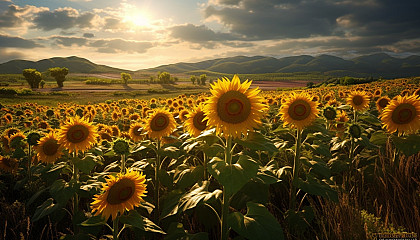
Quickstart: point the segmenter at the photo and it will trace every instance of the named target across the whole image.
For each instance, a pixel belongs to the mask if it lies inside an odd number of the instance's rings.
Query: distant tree
[[[196,80],[197,80],[196,76],[192,75],[191,77],[190,75],[190,79],[193,84],[195,84]]]
[[[179,78],[175,76],[176,77],[174,77],[170,79],[174,81],[172,82],[178,82],[179,80]]]
[[[314,86],[314,82],[310,81],[311,82],[307,82],[306,86],[309,88],[313,88]]]
[[[155,80],[154,76],[150,76],[150,83],[153,83]]]
[[[207,79],[207,78],[206,74],[202,74],[201,76],[200,74],[200,83],[201,85],[205,85],[205,83]]]
[[[128,73],[122,72],[121,75],[121,79],[125,86],[126,85],[128,84],[128,81],[132,80],[132,78],[130,74]]]
[[[166,72],[163,72],[159,74],[158,77],[160,83],[169,83],[171,81],[171,77],[170,73]]]
[[[62,68],[58,67],[54,67],[56,68],[51,68],[48,70],[51,76],[54,77],[57,83],[58,87],[63,87],[63,83],[66,79],[65,78],[68,73],[69,73],[69,69],[65,67]]]
[[[27,81],[31,88],[39,88],[39,84],[42,79],[42,76],[40,72],[35,69],[24,69],[23,72],[23,76],[24,76],[26,81]]]
[[[45,82],[44,80],[41,80],[40,83],[41,88],[44,88]]]

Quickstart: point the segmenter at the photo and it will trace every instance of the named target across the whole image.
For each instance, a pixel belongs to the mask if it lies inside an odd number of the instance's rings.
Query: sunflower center
[[[238,91],[231,90],[225,93],[218,99],[217,106],[217,111],[218,115],[222,121],[229,123],[233,123],[234,124],[243,122],[247,119],[251,112],[251,105],[250,101],[246,95]]]
[[[89,134],[89,130],[86,126],[80,125],[71,126],[67,133],[67,140],[72,143],[78,143],[82,142],[88,138]]]
[[[141,129],[141,127],[139,126],[137,126],[133,128],[133,134],[137,136],[140,136],[142,132]]]
[[[311,107],[308,102],[300,99],[295,101],[290,105],[288,112],[288,113],[293,120],[304,120],[310,115],[311,111]]]
[[[416,109],[413,105],[407,103],[403,103],[399,105],[398,105],[392,113],[392,120],[394,123],[401,124],[405,124],[409,123],[415,118],[416,114],[417,114]]]
[[[58,150],[59,146],[59,145],[55,139],[50,139],[43,144],[42,149],[43,153],[48,156],[52,156],[56,154]]]
[[[379,106],[383,108],[385,108],[388,104],[389,101],[386,99],[380,99],[378,103]]]
[[[108,192],[107,201],[109,204],[114,205],[123,203],[128,200],[134,195],[135,189],[135,184],[132,180],[124,178],[112,185]]]
[[[359,95],[357,95],[353,97],[353,103],[357,106],[361,105],[362,103],[363,105],[363,97]]]
[[[165,114],[159,113],[152,119],[152,120],[150,124],[152,131],[161,131],[165,129],[169,124],[169,118]]]
[[[199,111],[194,117],[193,121],[194,127],[201,131],[205,130],[207,126],[207,120],[203,120],[205,116],[204,117],[204,112]]]

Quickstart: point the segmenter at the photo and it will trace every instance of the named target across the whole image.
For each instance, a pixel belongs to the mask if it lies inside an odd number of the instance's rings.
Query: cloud
[[[219,41],[232,40],[239,39],[231,34],[227,33],[219,33],[215,32],[207,27],[203,25],[198,26],[191,24],[182,25],[174,26],[169,29],[171,32],[171,36],[178,39],[191,42],[198,43],[210,41]]]
[[[0,48],[31,48],[42,47],[42,45],[37,44],[35,41],[31,40],[24,39],[19,37],[15,37],[6,35],[1,35],[0,33]]]
[[[153,47],[153,44],[149,42],[131,41],[129,41],[121,39],[105,39],[103,40],[97,40],[89,44],[89,46],[97,48],[98,53],[99,52],[106,53],[116,53],[120,52],[131,53],[143,53],[147,52],[147,50]]]
[[[24,54],[23,54],[19,52],[12,52],[5,50],[7,49],[1,49],[0,47],[0,63],[6,62],[11,60],[20,59],[24,57]]]
[[[56,29],[69,29],[74,27],[85,28],[92,27],[92,21],[96,15],[90,12],[85,12],[81,14],[75,9],[71,8],[60,8],[53,11],[46,10],[41,12],[37,14],[33,20],[34,25],[33,28],[41,29],[45,31],[48,31]]]
[[[37,13],[41,11],[45,11],[47,8],[42,7],[38,7],[27,5],[23,7],[14,4],[13,5],[11,1],[0,1],[0,28],[12,28],[21,27],[29,24],[27,18],[30,18],[32,15]]]
[[[56,40],[55,41],[55,43],[66,47],[77,46],[83,46],[87,44],[88,42],[89,41],[85,38],[73,37],[71,37],[55,36],[50,39]]]
[[[83,37],[88,38],[92,38],[96,36],[92,33],[85,33],[84,32]]]

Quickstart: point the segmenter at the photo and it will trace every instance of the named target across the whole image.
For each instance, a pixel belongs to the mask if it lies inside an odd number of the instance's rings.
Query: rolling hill
[[[41,72],[43,72],[53,67],[65,67],[69,68],[70,72],[75,73],[119,73],[126,70],[111,67],[104,65],[99,65],[92,62],[86,59],[74,56],[64,58],[62,57],[57,57],[46,59],[41,60],[34,62],[35,61],[19,60],[12,60],[8,62],[0,64],[0,73],[4,74],[11,73],[22,73],[23,70],[29,68],[34,68]]]
[[[254,57],[240,56],[214,59],[193,63],[187,63],[183,62],[155,67],[156,68],[142,69],[134,73],[153,73],[166,71],[175,74],[197,75],[198,73],[243,74],[284,73],[309,73],[314,72],[337,77],[345,76],[362,77],[370,76],[377,77],[381,76],[386,78],[401,77],[420,76],[420,56],[414,55],[404,58],[396,58],[384,53],[375,54],[362,56],[347,60],[339,57],[328,55],[311,56],[307,55],[295,56],[280,58],[261,56],[252,56]],[[71,73],[110,73],[131,72],[126,70],[96,64],[86,59],[74,56],[65,58],[57,57],[38,61],[14,60],[0,64],[0,73],[22,73],[23,69],[30,68],[35,68],[39,71],[43,72],[52,67],[68,67]]]

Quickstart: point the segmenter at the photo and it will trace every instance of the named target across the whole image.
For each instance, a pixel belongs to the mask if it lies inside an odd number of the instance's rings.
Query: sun
[[[128,10],[125,16],[124,17],[123,22],[131,24],[138,27],[145,27],[150,26],[151,23],[150,20],[149,16],[145,13],[137,9],[132,9],[134,10]]]

